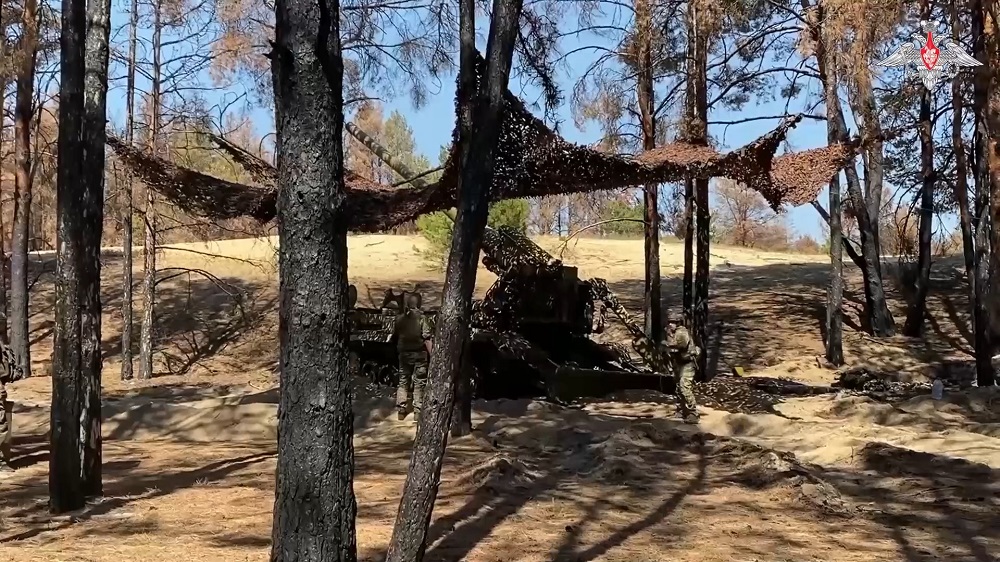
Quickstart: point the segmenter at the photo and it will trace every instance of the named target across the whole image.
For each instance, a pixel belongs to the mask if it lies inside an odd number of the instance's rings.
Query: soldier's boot
[[[684,423],[690,424],[694,425],[700,423],[700,414],[696,411],[689,411],[683,415],[683,419]]]
[[[12,455],[9,441],[0,445],[0,474],[6,474],[13,473],[14,469],[11,463],[12,459]]]

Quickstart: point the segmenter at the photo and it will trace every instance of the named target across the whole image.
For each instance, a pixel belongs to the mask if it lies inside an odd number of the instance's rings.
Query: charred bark
[[[61,66],[58,149],[60,157],[57,173],[57,262],[53,365],[49,491],[51,512],[59,513],[82,508],[87,497],[100,493],[100,265],[99,254],[103,209],[104,97],[106,90],[109,5],[98,1],[89,8],[83,0],[62,0]],[[88,30],[87,19],[94,22]]]
[[[692,331],[695,343],[703,350],[707,350],[707,331],[709,304],[710,244],[709,182],[707,178],[696,178],[694,182],[694,198],[696,233],[695,265]],[[705,16],[698,1],[688,2],[689,52],[692,56],[687,63],[693,67],[689,75],[690,85],[689,94],[693,96],[692,114],[689,122],[691,143],[702,145],[708,145],[707,59],[708,55],[708,38],[702,27],[702,20]],[[697,369],[697,379],[704,381],[709,376],[706,371],[708,352],[699,354]]]
[[[475,65],[477,53],[475,47],[475,7],[474,0],[460,0],[460,66],[458,127],[460,154],[462,165],[468,162],[472,136],[474,112],[478,96]],[[474,370],[468,333],[462,351],[455,394],[455,408],[452,423],[452,436],[457,438],[472,433],[472,392],[471,383]]]
[[[986,46],[985,23],[986,16],[981,0],[971,0],[970,5],[973,45],[973,55],[985,64],[974,74],[973,97],[975,111],[974,164],[975,197],[973,218],[974,256],[974,287],[973,310],[974,345],[976,356],[977,385],[982,386],[995,385],[996,379],[991,360],[996,343],[990,320],[990,311],[987,304],[989,296],[990,276],[989,268],[990,242],[989,194],[992,180],[988,163],[987,150],[989,135],[987,118],[989,83],[991,74]]]
[[[988,133],[986,156],[989,173],[988,190],[986,194],[990,228],[984,229],[990,233],[989,240],[992,251],[988,253],[991,279],[987,303],[990,322],[990,340],[994,350],[1000,337],[1000,276],[1000,217],[1000,29],[998,29],[998,20],[1000,8],[995,1],[982,2],[986,58],[985,68],[988,73],[985,113],[986,129]],[[991,384],[995,384],[995,376]]]
[[[933,124],[931,120],[931,92],[924,87],[920,99],[919,119],[918,123],[921,153],[921,183],[919,216],[918,257],[914,293],[908,307],[902,333],[909,337],[919,337],[922,333],[926,311],[926,303],[929,287],[932,256],[932,232],[935,178],[933,156]],[[929,20],[931,10],[929,2],[925,0],[921,1],[921,19]]]
[[[454,402],[455,381],[463,348],[468,340],[471,303],[483,233],[487,220],[489,197],[487,186],[493,185],[494,164],[500,129],[500,116],[507,86],[522,5],[521,0],[495,0],[486,57],[487,68],[474,113],[474,135],[460,164],[460,199],[447,270],[441,309],[437,321],[434,349],[430,361],[428,388],[399,509],[387,555],[386,562],[421,562],[426,548],[427,533],[437,492]]]
[[[683,296],[683,318],[685,326],[692,326],[694,315],[694,289],[693,285],[695,224],[694,209],[694,179],[688,179],[684,182],[685,187],[684,198],[685,203],[684,216],[684,243]]]
[[[830,182],[829,193],[831,214],[830,227],[830,253],[831,261],[830,284],[827,296],[825,355],[828,362],[835,366],[840,366],[844,364],[843,344],[843,314],[842,310],[843,290],[843,260],[841,228],[841,218],[842,214],[840,182],[838,177]]]
[[[643,191],[644,225],[644,327],[647,337],[654,342],[661,342],[663,329],[662,316],[661,283],[659,241],[660,224],[658,206],[658,184],[646,184]],[[644,150],[655,148],[656,142],[656,123],[654,105],[653,73],[651,49],[652,23],[652,8],[649,0],[636,0],[636,36],[638,44],[637,94]]]
[[[863,280],[866,304],[865,308],[872,334],[877,337],[886,337],[894,335],[896,329],[894,320],[888,308],[881,272],[881,257],[874,225],[877,221],[877,215],[873,217],[870,213],[856,168],[851,164],[844,168],[847,185],[847,194],[850,207],[857,218],[860,235]],[[828,100],[828,124],[839,143],[850,139],[842,108],[838,97]],[[831,79],[836,80],[836,76],[830,70],[824,56],[819,53],[825,51],[823,32],[821,24],[810,24],[810,33],[815,44],[817,64],[821,83]],[[822,4],[810,5],[809,0],[799,0],[804,10],[816,10],[822,12]],[[822,17],[811,21],[822,22]]]
[[[82,396],[85,421],[88,425],[83,470],[87,497],[102,495],[101,467],[102,463],[101,398],[102,350],[101,262],[100,255],[104,218],[104,181],[107,119],[106,106],[108,82],[111,0],[89,0],[87,4],[87,21],[85,57],[86,74],[84,92],[84,167],[82,179],[85,187],[82,205],[78,210],[84,222],[80,284],[81,326],[81,369],[87,384]]]
[[[121,211],[123,272],[121,281],[122,293],[122,320],[121,347],[122,351],[121,380],[132,380],[133,376],[133,292],[132,288],[133,278],[133,191],[134,185],[132,171],[127,168],[124,188],[122,192],[122,207]],[[138,0],[132,0],[130,12],[129,35],[129,55],[127,73],[126,96],[126,141],[130,147],[134,144],[135,88],[135,81],[138,15]]]
[[[11,247],[10,282],[10,344],[24,370],[25,377],[30,377],[29,313],[28,264],[29,229],[33,186],[31,151],[31,124],[34,111],[34,88],[37,53],[38,21],[36,0],[25,0],[23,7],[22,24],[22,35],[20,43],[21,57],[17,72],[15,109],[15,203]]]
[[[969,169],[962,127],[963,122],[964,102],[962,94],[963,79],[957,78],[952,81],[952,148],[955,159],[956,171],[955,175],[954,198],[958,205],[965,271],[968,283],[970,314],[969,318],[972,325],[973,339],[971,343],[975,350],[977,329],[976,324],[976,289],[975,246],[971,212],[969,204],[969,190],[968,179]],[[957,43],[961,37],[961,26],[957,4],[954,0],[950,5],[950,17],[952,21],[952,37]],[[979,361],[977,361],[977,371],[979,367]]]
[[[353,421],[349,362],[347,222],[345,218],[342,75],[343,63],[339,34],[339,0],[277,0],[275,40],[271,56],[277,130],[277,152],[280,205],[279,236],[281,390],[279,404],[278,449],[271,557],[272,562],[351,562],[357,559],[355,525],[357,507],[353,487]]]

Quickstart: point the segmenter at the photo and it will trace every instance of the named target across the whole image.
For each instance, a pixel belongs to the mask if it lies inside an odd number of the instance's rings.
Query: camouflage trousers
[[[396,408],[401,414],[411,410],[419,416],[426,388],[428,368],[428,355],[426,351],[419,351],[415,352],[399,352],[399,380],[396,397]]]
[[[682,416],[697,415],[697,404],[693,389],[695,378],[695,365],[693,361],[683,360],[675,360],[672,365],[676,387],[676,394],[678,399],[680,412]]]

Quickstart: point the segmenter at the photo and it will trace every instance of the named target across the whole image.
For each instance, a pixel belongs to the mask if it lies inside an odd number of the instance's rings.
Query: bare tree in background
[[[132,288],[133,278],[133,214],[134,210],[133,195],[134,182],[131,170],[126,168],[125,184],[121,190],[122,200],[120,217],[122,229],[122,255],[123,267],[121,283],[122,289],[121,380],[131,380],[133,376],[133,292]],[[139,21],[139,0],[132,0],[129,15],[129,28],[126,95],[126,143],[131,146],[134,142],[135,122],[135,106],[136,88],[135,84],[137,55],[137,37]]]
[[[714,214],[718,227],[727,233],[728,242],[741,247],[755,247],[762,230],[777,218],[775,214],[760,194],[744,185],[728,179],[722,178],[715,181],[715,192],[717,200]]]
[[[33,187],[31,134],[33,117],[35,113],[34,93],[39,33],[39,17],[37,0],[23,0],[22,27],[18,48],[19,52],[14,119],[15,123],[15,208],[11,243],[10,330],[10,343],[27,377],[31,375],[30,349],[28,269],[29,229]]]

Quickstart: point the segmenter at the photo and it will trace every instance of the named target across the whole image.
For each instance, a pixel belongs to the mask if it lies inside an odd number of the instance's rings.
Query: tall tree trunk
[[[969,169],[963,133],[964,101],[962,94],[963,80],[960,75],[952,81],[952,146],[956,168],[954,194],[959,210],[960,227],[962,236],[963,253],[966,276],[968,281],[970,320],[973,336],[973,350],[977,349],[978,336],[979,330],[986,327],[981,325],[977,326],[977,315],[975,247],[971,213],[969,202],[969,190],[968,179]],[[952,38],[956,43],[960,42],[962,29],[957,0],[952,0],[949,7],[952,24]],[[981,354],[976,350],[976,361],[977,375],[984,362],[980,358]],[[992,378],[992,370],[989,366],[989,354],[984,354],[987,359],[985,366],[990,371],[988,376]]]
[[[684,206],[684,234],[683,297],[683,317],[685,326],[692,326],[694,315],[694,289],[693,284],[694,262],[695,223],[694,210],[694,179],[685,179]]]
[[[353,486],[353,420],[349,368],[348,286],[347,277],[348,258],[344,179],[342,79],[343,63],[339,34],[339,0],[277,0],[275,42],[271,56],[275,98],[280,213],[279,224],[281,385],[278,428],[278,455],[271,556],[272,562],[349,562],[357,560],[355,522],[357,509]]]
[[[132,351],[133,329],[133,292],[132,288],[133,278],[133,193],[134,183],[131,169],[126,168],[125,185],[122,190],[122,207],[120,220],[122,224],[122,251],[123,269],[121,282],[122,292],[122,319],[121,347],[122,351],[121,368],[121,380],[129,380],[133,379],[133,355]],[[138,0],[132,0],[130,11],[129,36],[129,53],[126,90],[126,143],[132,147],[134,140],[134,122],[135,80],[138,16]]]
[[[140,340],[140,379],[151,379],[153,374],[153,363],[155,318],[156,236],[156,223],[155,192],[147,186],[144,214],[144,263],[142,288],[143,306]],[[162,2],[158,0],[154,3],[153,24],[153,60],[151,98],[151,124],[149,134],[150,151],[158,155],[161,112],[161,45],[162,24],[161,20]]]
[[[696,225],[695,273],[692,332],[695,342],[704,352],[699,355],[697,368],[698,378],[703,381],[708,377],[707,368],[707,336],[710,265],[710,245],[709,182],[707,178],[699,178],[694,181],[694,198]],[[703,19],[707,16],[702,13],[700,0],[688,2],[688,17],[689,41],[693,43],[693,59],[687,62],[693,65],[692,79],[693,105],[694,116],[690,124],[692,136],[691,141],[696,144],[707,145],[708,141],[707,65],[708,49],[708,38],[705,32]]]
[[[0,342],[9,343],[8,330],[8,319],[9,305],[7,296],[9,263],[7,254],[5,250],[5,235],[6,229],[3,216],[0,212]],[[0,78],[0,109],[6,110],[6,94],[9,83],[8,75],[4,73]],[[6,22],[9,17],[6,10],[3,10],[3,2],[0,2],[0,29],[6,29]],[[0,60],[6,61],[8,56],[6,41],[0,41]],[[3,192],[3,174],[0,174],[0,193]],[[0,165],[4,160],[0,158]]]
[[[974,75],[973,92],[975,113],[974,160],[975,199],[973,223],[974,243],[974,316],[973,320],[976,357],[977,385],[982,386],[995,385],[995,375],[991,361],[996,342],[990,322],[988,303],[990,280],[989,264],[990,246],[989,194],[992,180],[988,164],[987,147],[989,136],[987,115],[989,82],[992,74],[986,47],[985,16],[982,0],[971,0],[970,6],[974,56],[985,64]]]
[[[877,221],[877,216],[871,216],[856,168],[852,165],[847,165],[844,170],[850,207],[857,219],[861,242],[862,272],[866,303],[866,315],[869,320],[872,334],[877,337],[886,337],[894,335],[896,327],[886,300],[881,271],[881,257],[874,225]],[[834,129],[838,142],[849,142],[849,134],[839,98],[830,101],[832,106],[828,111],[830,124]],[[810,24],[810,34],[815,44],[823,40],[821,23]],[[826,67],[828,62],[821,57],[817,57],[817,65],[820,75],[835,78]],[[799,0],[804,11],[816,10],[820,9],[819,5],[811,5],[809,0]],[[822,19],[813,19],[814,22],[822,22]]]
[[[840,181],[838,176],[829,183],[831,216],[830,227],[830,253],[831,261],[830,284],[827,297],[826,326],[827,336],[825,344],[825,356],[828,362],[835,366],[844,365],[844,358],[842,341],[843,323],[842,301],[843,297],[843,260],[841,228],[841,218],[842,214]]]
[[[843,261],[843,254],[842,209],[839,173],[829,184],[829,215],[831,268],[826,310],[827,334],[825,349],[826,359],[836,367],[844,363],[842,339]],[[826,41],[815,41],[816,59],[821,62],[819,66],[820,79],[824,89],[824,100],[828,117],[827,124],[828,142],[832,143],[837,142],[839,135],[833,117],[837,107],[838,93],[838,76],[828,74],[830,55],[826,48]],[[816,17],[818,22],[824,20],[824,7],[818,4]]]
[[[25,0],[23,5],[22,26],[22,35],[20,43],[21,59],[17,71],[16,99],[14,112],[15,130],[15,206],[11,244],[10,339],[11,346],[24,370],[25,377],[30,377],[29,321],[28,256],[29,232],[32,192],[31,128],[34,109],[34,88],[37,51],[38,23],[37,6],[36,0]]]
[[[931,92],[923,87],[920,101],[919,130],[921,153],[921,171],[922,181],[920,199],[917,270],[914,295],[908,307],[902,333],[909,337],[919,337],[922,333],[926,311],[926,303],[929,287],[932,256],[932,232],[934,196],[933,125],[931,119]],[[928,0],[922,0],[921,5],[921,18],[926,21],[930,18],[931,10]]]
[[[644,225],[644,264],[645,268],[644,297],[644,315],[645,331],[648,338],[655,342],[661,341],[663,328],[662,317],[661,281],[659,239],[658,184],[646,184],[643,191]],[[653,29],[651,0],[637,0],[635,5],[636,11],[636,36],[638,43],[637,95],[641,121],[643,149],[647,151],[656,147],[656,123],[654,111],[654,97],[651,41]]]
[[[81,360],[83,373],[89,384],[81,396],[88,426],[84,460],[85,492],[89,498],[102,495],[101,394],[102,350],[101,262],[100,257],[104,217],[104,188],[106,133],[106,105],[108,78],[111,0],[90,0],[87,4],[87,21],[85,60],[86,72],[84,94],[84,172],[83,181],[86,186],[80,212],[84,220],[81,276]]]
[[[1000,337],[1000,279],[1000,31],[997,27],[1000,16],[1000,7],[997,0],[989,0],[984,3],[985,8],[984,19],[985,43],[987,58],[985,66],[989,73],[987,92],[986,121],[989,142],[986,155],[989,171],[988,213],[991,227],[986,231],[990,233],[989,271],[991,276],[988,311],[991,322],[990,341],[995,346]]]
[[[460,167],[460,198],[446,275],[443,303],[438,316],[433,349],[430,360],[428,389],[422,415],[418,422],[416,439],[388,552],[386,562],[421,562],[425,551],[428,527],[436,498],[454,398],[454,385],[463,348],[468,340],[471,303],[483,233],[487,221],[489,187],[493,184],[495,151],[499,137],[499,119],[505,91],[507,87],[522,6],[522,0],[495,0],[486,55],[487,67],[474,112],[474,132]],[[467,16],[462,21],[467,24],[471,17]]]
[[[49,486],[51,512],[60,513],[83,507],[86,497],[100,493],[100,267],[99,254],[103,209],[103,168],[105,136],[104,97],[106,90],[109,4],[95,1],[88,9],[83,0],[62,0],[61,62],[57,186],[57,262],[53,368]]]
[[[464,166],[468,159],[472,136],[474,113],[479,98],[476,77],[475,16],[475,0],[460,0],[459,6],[460,28],[459,136],[460,160]],[[466,341],[461,354],[452,424],[452,436],[457,438],[472,433],[472,389],[471,380],[474,371],[471,353],[471,341]],[[471,339],[467,333],[466,340]]]

